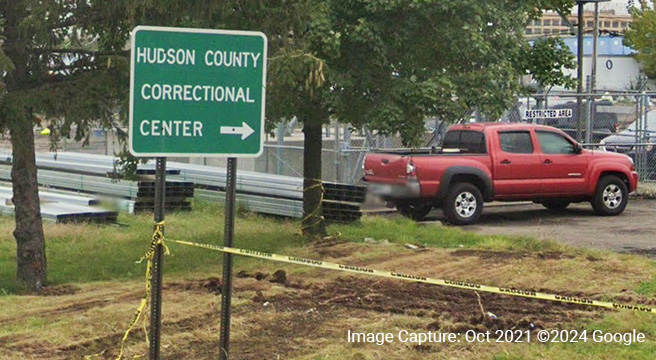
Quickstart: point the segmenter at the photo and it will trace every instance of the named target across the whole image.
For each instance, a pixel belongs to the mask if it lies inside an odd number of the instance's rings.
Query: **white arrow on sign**
[[[222,126],[220,128],[220,133],[223,134],[232,134],[241,135],[241,139],[244,140],[254,133],[254,131],[249,125],[244,122],[242,122],[242,126],[240,127]]]

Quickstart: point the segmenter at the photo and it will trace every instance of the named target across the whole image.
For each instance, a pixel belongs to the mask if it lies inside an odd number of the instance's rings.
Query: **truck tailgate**
[[[365,181],[370,182],[381,182],[391,184],[402,184],[406,183],[407,179],[406,167],[408,162],[411,158],[410,156],[402,155],[391,153],[368,153],[365,158],[364,167]]]

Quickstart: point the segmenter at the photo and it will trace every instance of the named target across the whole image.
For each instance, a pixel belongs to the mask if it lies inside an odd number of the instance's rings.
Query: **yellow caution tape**
[[[145,260],[147,261],[146,272],[146,290],[144,295],[141,300],[130,325],[122,338],[119,353],[115,360],[122,360],[124,348],[125,343],[128,338],[130,333],[138,323],[142,317],[148,305],[151,292],[151,284],[152,276],[153,260],[157,246],[161,244],[166,255],[170,255],[170,251],[164,242],[163,226],[164,228],[164,221],[155,224],[154,232],[152,236],[148,252],[138,260],[137,263],[141,263]],[[144,321],[143,328],[146,335],[146,342],[148,342],[147,332],[145,322],[146,320],[144,316]]]
[[[170,242],[174,242],[179,244],[250,257],[274,261],[301,265],[333,270],[343,271],[368,275],[436,285],[454,288],[530,298],[589,306],[645,312],[656,314],[656,309],[640,305],[631,305],[593,300],[585,297],[567,296],[512,288],[491,286],[461,281],[437,279],[402,273],[377,270],[364,267],[345,265],[317,260],[307,259],[291,256],[287,256],[257,251],[235,248],[177,240],[166,240]]]
[[[321,194],[317,207],[315,209],[302,219],[301,224],[305,224],[301,226],[301,235],[304,235],[305,230],[323,222],[325,219],[322,215],[318,216],[322,209],[322,204],[324,199],[325,189],[321,179],[310,179],[313,181],[317,182],[317,183],[304,189],[303,188],[303,192],[308,191],[315,188],[320,188]],[[317,220],[309,224],[306,224],[311,218],[317,218]]]

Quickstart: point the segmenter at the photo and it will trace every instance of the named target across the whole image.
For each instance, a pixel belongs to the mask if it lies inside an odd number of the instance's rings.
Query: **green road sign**
[[[137,156],[213,156],[252,157],[259,156],[263,150],[267,51],[267,40],[265,34],[254,32],[177,28],[139,26],[132,32],[131,55],[131,84],[129,137],[131,152]]]

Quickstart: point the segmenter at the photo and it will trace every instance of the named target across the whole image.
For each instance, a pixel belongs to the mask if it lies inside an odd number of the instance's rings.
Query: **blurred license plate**
[[[372,193],[376,195],[392,195],[393,191],[393,187],[391,185],[387,184],[370,184],[369,188]]]

